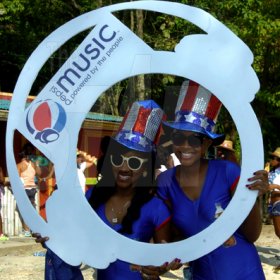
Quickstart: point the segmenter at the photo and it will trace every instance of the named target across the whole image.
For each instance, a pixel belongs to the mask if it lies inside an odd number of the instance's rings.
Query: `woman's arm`
[[[53,177],[54,171],[54,166],[51,162],[48,169],[49,172],[46,177],[40,179],[44,180],[47,180]]]
[[[270,184],[269,186],[269,190],[274,191],[272,190],[276,190],[275,189],[280,191],[280,185],[276,184]]]
[[[94,165],[97,165],[97,158],[95,156],[87,155],[85,157],[86,164],[86,168],[88,168]]]
[[[239,230],[245,237],[248,241],[253,243],[254,242],[259,238],[262,228],[261,206],[260,203],[259,198],[258,198],[255,204],[247,217],[240,227]],[[247,180],[250,182],[246,187],[251,190],[259,190],[258,197],[262,197],[268,190],[269,186],[268,181],[268,174],[265,170],[261,170],[254,173],[253,177],[252,177]]]
[[[136,270],[140,272],[142,276],[142,279],[158,280],[160,276],[168,272],[166,271],[179,269],[182,265],[179,259],[176,259],[169,263],[167,262],[160,266],[143,266],[131,265],[131,270]],[[154,243],[165,243],[170,242],[170,231],[171,225],[170,220],[163,225],[155,232],[154,237],[153,239]]]
[[[41,169],[39,165],[39,161],[34,162],[36,163],[33,162],[31,163],[34,169],[35,169],[36,174],[37,176],[38,174],[39,178],[42,172]]]
[[[159,227],[161,228],[157,229],[154,235],[154,237],[153,239],[155,243],[166,243],[170,242],[171,238],[171,233],[170,235],[171,229],[170,220]]]
[[[22,173],[21,168],[21,162],[17,164],[17,170],[20,177],[21,175],[21,171]]]

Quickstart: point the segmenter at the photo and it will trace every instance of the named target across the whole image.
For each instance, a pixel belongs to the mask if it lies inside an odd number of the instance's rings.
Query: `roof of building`
[[[114,122],[119,123],[122,121],[123,117],[110,115],[106,114],[91,112],[89,112],[86,117],[87,120],[100,121]],[[0,110],[2,113],[0,112],[0,116],[7,118],[8,113],[11,102],[11,99],[13,95],[12,93],[0,92]],[[35,98],[35,96],[28,96],[26,104],[27,107]]]

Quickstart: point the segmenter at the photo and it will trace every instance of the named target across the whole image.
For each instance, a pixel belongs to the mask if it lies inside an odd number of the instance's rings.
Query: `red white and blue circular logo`
[[[33,106],[29,109],[26,118],[26,125],[29,132],[33,135],[35,135],[35,139],[39,140],[41,142],[47,144],[56,141],[59,137],[61,132],[65,126],[66,122],[66,114],[64,108],[58,103],[54,101],[49,99],[50,100],[43,100],[39,101]]]

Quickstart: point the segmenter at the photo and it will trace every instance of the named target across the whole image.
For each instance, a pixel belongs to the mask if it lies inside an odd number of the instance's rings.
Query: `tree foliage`
[[[261,125],[265,141],[266,149],[271,151],[280,145],[279,135],[280,103],[280,11],[279,0],[231,0],[219,1],[198,0],[194,1],[180,0],[175,1],[191,5],[204,9],[226,25],[250,47],[255,57],[253,66],[260,80],[261,88],[252,104],[254,108]],[[0,37],[1,41],[0,64],[0,90],[9,92],[13,91],[18,76],[24,64],[32,52],[44,38],[62,24],[75,17],[88,11],[104,6],[127,1],[101,0],[96,1],[84,0],[71,0],[67,1],[57,0],[3,0],[0,4]],[[162,105],[165,101],[168,113],[172,111],[173,102],[166,102],[166,98],[174,97],[173,86],[180,84],[180,78],[167,75],[156,74],[129,78],[117,85],[101,98],[93,108],[108,113],[117,114],[123,114],[131,100],[136,99],[152,98]],[[183,36],[190,34],[203,32],[193,25],[179,18],[147,11],[124,11],[114,14],[149,45],[155,49],[160,50],[172,51]],[[72,39],[52,56],[40,72],[33,89],[35,95],[64,62],[81,40],[79,36]],[[226,133],[227,137],[238,143],[238,135],[235,126],[227,112],[223,111],[220,119],[219,130]]]

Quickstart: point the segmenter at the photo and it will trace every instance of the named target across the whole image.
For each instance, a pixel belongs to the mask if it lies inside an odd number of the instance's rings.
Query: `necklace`
[[[130,205],[130,201],[128,201],[119,209],[115,209],[112,205],[111,211],[112,219],[111,217],[111,222],[114,224],[120,223],[118,222],[123,218],[124,214],[127,210]]]

